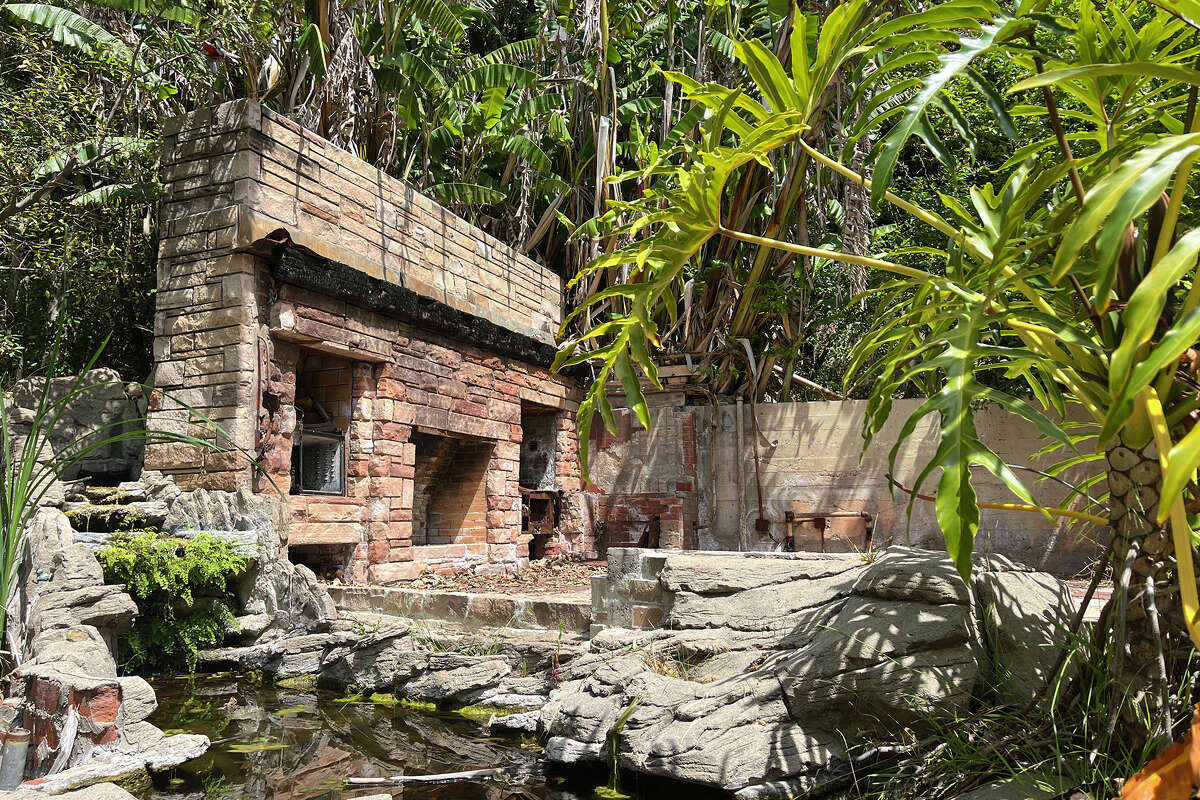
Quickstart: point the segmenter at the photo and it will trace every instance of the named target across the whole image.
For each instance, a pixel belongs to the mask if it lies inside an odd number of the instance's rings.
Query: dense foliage
[[[624,300],[623,312],[603,314],[560,352],[560,365],[595,359],[602,378],[617,378],[648,424],[639,378],[658,383],[652,352],[676,313],[694,263],[730,239],[784,254],[840,262],[876,273],[877,314],[855,346],[843,386],[869,394],[864,436],[869,442],[891,420],[894,397],[909,392],[927,398],[902,425],[892,459],[926,415],[939,422],[939,445],[908,490],[910,505],[936,479],[935,514],[964,579],[968,579],[983,506],[1070,517],[1110,528],[1109,548],[1096,568],[1096,579],[1112,577],[1115,592],[1095,630],[1091,658],[1109,668],[1085,674],[1059,702],[1080,702],[1099,693],[1106,718],[1086,745],[1099,751],[1132,755],[1186,721],[1194,693],[1189,664],[1200,641],[1200,606],[1194,568],[1200,468],[1200,381],[1200,286],[1195,167],[1200,150],[1197,55],[1200,5],[1184,0],[1112,3],[1101,7],[1079,0],[1057,14],[1041,0],[1016,4],[950,0],[906,16],[881,15],[870,3],[850,1],[838,5],[809,35],[797,22],[787,59],[747,42],[738,53],[754,76],[754,87],[682,84],[687,97],[710,108],[701,139],[660,167],[661,186],[619,210],[630,239],[624,247],[591,263],[577,281],[600,269],[626,268],[628,281],[589,298],[586,305],[601,309],[614,295]],[[782,172],[798,154],[870,190],[870,199],[921,232],[923,243],[875,256],[754,231],[735,214],[743,175],[756,168]],[[1009,158],[970,180],[966,199],[939,192],[939,210],[925,208],[906,197],[901,166],[917,141],[946,160],[948,149],[933,122],[948,119],[956,139],[970,148],[989,145],[962,109],[964,88],[989,115],[991,127],[1011,140]],[[1068,500],[1086,508],[1043,508],[1019,474],[978,437],[973,414],[982,403],[993,403],[1035,425],[1063,461],[1040,476],[1058,479],[1069,467],[1082,471]],[[853,81],[864,104],[852,130],[878,139],[864,166],[843,163],[848,153],[809,140],[813,114],[828,97],[830,76],[857,71]],[[613,421],[603,381],[595,382],[580,410],[581,440],[597,415],[611,430]],[[984,502],[976,492],[977,473],[988,472],[1016,497]],[[988,61],[1009,84],[1004,95],[977,70]]]
[[[658,181],[654,166],[695,142],[704,107],[682,97],[680,85],[752,85],[752,71],[737,54],[745,39],[784,53],[795,13],[786,2],[671,0],[663,6],[642,1],[392,0],[379,4],[263,4],[247,0],[94,0],[77,8],[45,3],[8,3],[0,15],[0,120],[14,135],[0,144],[0,255],[7,279],[1,301],[0,378],[38,371],[48,332],[61,327],[66,335],[65,371],[78,368],[106,330],[115,333],[104,360],[139,380],[148,374],[156,223],[156,133],[163,118],[231,98],[254,97],[434,196],[462,215],[569,277],[595,256],[624,244],[609,203],[639,198]],[[831,385],[848,360],[848,342],[862,329],[864,304],[851,302],[868,275],[825,259],[796,258],[742,243],[728,242],[711,246],[688,274],[681,320],[661,339],[665,352],[693,357],[699,381],[721,392],[744,391],[779,399],[814,396],[805,376]],[[738,198],[739,224],[770,236],[792,234],[819,247],[872,248],[872,221],[859,187],[837,175],[819,176],[810,161],[800,157],[782,178],[763,168],[746,171]],[[840,118],[863,102],[845,76],[833,76],[822,108],[814,110],[810,139],[866,157]],[[620,268],[593,272],[576,294],[594,293],[628,276]],[[879,243],[911,236],[902,226],[885,225]],[[79,158],[63,178],[58,171],[73,152]],[[920,157],[912,169],[937,181]],[[967,157],[994,158],[986,146]]]
[[[199,650],[219,644],[235,623],[233,610],[237,603],[229,582],[246,570],[248,561],[227,541],[202,532],[187,540],[172,538],[153,531],[115,533],[111,542],[97,554],[104,569],[106,582],[124,584],[137,603],[139,614],[132,630],[120,640],[120,659],[126,669],[149,670],[184,667],[194,671]]]

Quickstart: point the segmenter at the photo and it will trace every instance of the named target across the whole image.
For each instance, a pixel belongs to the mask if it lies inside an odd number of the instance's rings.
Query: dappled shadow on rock
[[[804,790],[868,739],[889,738],[904,727],[963,715],[981,694],[1029,698],[1056,658],[1054,648],[1025,646],[1032,642],[1052,642],[1069,610],[1067,596],[1054,578],[1024,570],[1003,559],[980,559],[970,591],[944,553],[892,547],[869,564],[856,557],[832,557],[823,565],[680,554],[668,556],[659,580],[672,597],[666,619],[671,628],[649,631],[605,630],[594,638],[591,652],[572,661],[542,715],[549,759],[561,763],[603,763],[609,759],[608,736],[625,712],[631,710],[616,736],[619,764],[625,769],[718,787],[749,798]]]

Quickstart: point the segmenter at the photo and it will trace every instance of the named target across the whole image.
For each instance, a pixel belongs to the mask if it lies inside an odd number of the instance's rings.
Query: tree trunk
[[[1170,733],[1173,720],[1188,707],[1190,692],[1184,694],[1178,708],[1171,707],[1183,680],[1191,648],[1178,591],[1177,568],[1169,529],[1156,523],[1162,476],[1154,442],[1139,449],[1119,443],[1107,451],[1112,537],[1114,593],[1101,618],[1098,639],[1111,654],[1110,734],[1120,714],[1124,734],[1140,737]]]

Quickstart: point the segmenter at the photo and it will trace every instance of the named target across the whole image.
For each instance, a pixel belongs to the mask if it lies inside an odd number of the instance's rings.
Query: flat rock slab
[[[1052,788],[1055,782],[1042,780],[1034,776],[1020,776],[994,782],[959,795],[955,800],[1049,800],[1062,794],[1062,788]]]
[[[801,580],[828,577],[863,567],[862,558],[856,555],[797,554],[792,558],[773,558],[769,559],[741,558],[734,561],[717,554],[683,553],[671,554],[658,578],[663,586],[672,592],[689,592],[702,595],[725,595],[771,585]]]
[[[208,749],[210,743],[207,736],[195,734],[179,734],[165,737],[145,751],[129,751],[116,748],[103,752],[93,751],[93,757],[82,765],[70,768],[46,777],[27,781],[21,785],[22,795],[29,789],[56,795],[78,787],[138,773],[143,770],[162,771],[203,755]]]
[[[396,587],[346,585],[326,587],[340,611],[382,614],[411,619],[444,621],[458,624],[502,628],[561,630],[572,633],[587,633],[591,623],[591,603],[586,595],[570,598],[534,598],[485,593],[470,593]]]
[[[55,796],[60,800],[136,800],[135,796],[113,783],[100,783],[61,793]],[[0,800],[29,800],[32,786],[10,791],[0,792]]]

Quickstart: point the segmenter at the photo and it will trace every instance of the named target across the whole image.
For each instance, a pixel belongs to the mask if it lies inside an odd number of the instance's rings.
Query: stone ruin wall
[[[365,163],[253,103],[239,101],[182,118],[167,128],[154,383],[163,391],[151,399],[152,426],[210,437],[185,404],[220,423],[236,446],[254,455],[267,470],[256,479],[243,455],[174,444],[150,446],[145,466],[168,473],[181,489],[288,491],[297,393],[320,398],[347,436],[347,496],[290,495],[290,546],[344,567],[346,580],[391,583],[413,578],[422,567],[509,569],[529,558],[529,542],[521,531],[521,478],[564,495],[556,549],[587,556],[620,546],[769,551],[784,534],[787,514],[864,512],[872,524],[872,541],[942,547],[931,506],[917,502],[910,527],[886,480],[886,451],[910,406],[899,400],[892,424],[860,462],[861,403],[760,404],[756,482],[751,406],[688,404],[678,392],[655,396],[653,432],[643,432],[628,411],[617,410],[617,434],[593,427],[593,481],[582,494],[574,417],[580,385],[547,369],[561,313],[562,279]],[[419,433],[487,447],[484,504],[462,515],[460,537],[422,537],[429,520],[413,522],[429,498],[416,498]],[[1095,531],[1067,528],[1021,512],[985,511],[980,546],[1064,575],[1081,568],[1096,551]],[[1034,431],[998,411],[984,410],[979,417],[982,436],[1013,464],[1041,448]],[[897,477],[910,483],[933,446],[935,432],[927,419],[901,451]],[[850,516],[829,518],[823,535],[827,549],[865,546],[865,521]],[[318,285],[279,274],[280,246],[265,243],[283,230],[293,246],[283,248]],[[420,309],[397,313],[414,296],[460,317],[449,329]],[[820,534],[807,522],[793,526],[801,548],[821,547]],[[326,368],[343,376],[315,389],[313,372]],[[459,506],[477,501],[471,487],[459,487]],[[1042,482],[1038,495],[1053,501],[1062,493]],[[1001,488],[982,477],[983,492],[1000,499]],[[760,482],[766,523],[756,526]],[[409,300],[390,298],[388,287],[408,292]],[[542,449],[521,451],[526,438]]]
[[[177,119],[166,126],[155,358],[149,426],[214,439],[197,412],[220,424],[232,446],[223,453],[181,443],[149,445],[144,466],[168,474],[181,489],[280,491],[288,498],[292,520],[282,546],[342,561],[345,580],[390,583],[415,577],[424,567],[511,570],[528,559],[528,537],[522,535],[519,481],[523,413],[551,414],[557,432],[552,476],[568,510],[580,485],[574,415],[580,395],[576,381],[548,372],[554,334],[561,319],[562,279],[378,170],[253,102],[237,101]],[[454,542],[415,546],[412,537],[417,433],[441,436],[487,448],[484,507]],[[313,397],[346,437],[346,496],[289,494],[298,386],[311,411]],[[595,551],[583,516],[564,512],[554,549],[586,555]],[[289,257],[317,288],[293,277],[281,279],[278,263]],[[266,472],[255,472],[244,453],[251,453]]]
[[[888,483],[888,454],[903,423],[921,401],[897,400],[889,423],[864,454],[861,434],[865,401],[758,404],[758,467],[766,531],[755,529],[759,513],[750,404],[719,404],[715,410],[707,400],[686,405],[682,393],[650,394],[652,431],[644,431],[629,409],[616,408],[617,436],[593,428],[589,504],[599,548],[632,546],[651,533],[682,523],[688,550],[769,551],[786,535],[786,515],[866,512],[873,524],[871,543],[877,546],[889,542],[939,550],[945,547],[931,503],[916,501],[910,523],[906,514],[907,497],[898,489],[893,496]],[[1086,525],[1071,525],[1026,512],[984,509],[976,547],[1058,575],[1073,575],[1099,556],[1104,533]],[[1034,426],[994,406],[979,410],[975,419],[982,438],[1010,464],[1045,468],[1059,457],[1028,460],[1045,446]],[[896,477],[909,488],[937,446],[937,418],[925,418],[896,456]],[[824,535],[827,552],[861,549],[865,546],[864,520],[851,516],[829,517]],[[1043,503],[1058,504],[1068,491],[1060,485],[1023,471],[1020,476]],[[975,479],[982,500],[1011,501],[1003,485],[980,469]],[[821,537],[811,523],[793,522],[793,536],[801,550],[819,550]],[[922,491],[933,492],[936,472]],[[1079,480],[1080,474],[1066,474],[1067,480]]]

